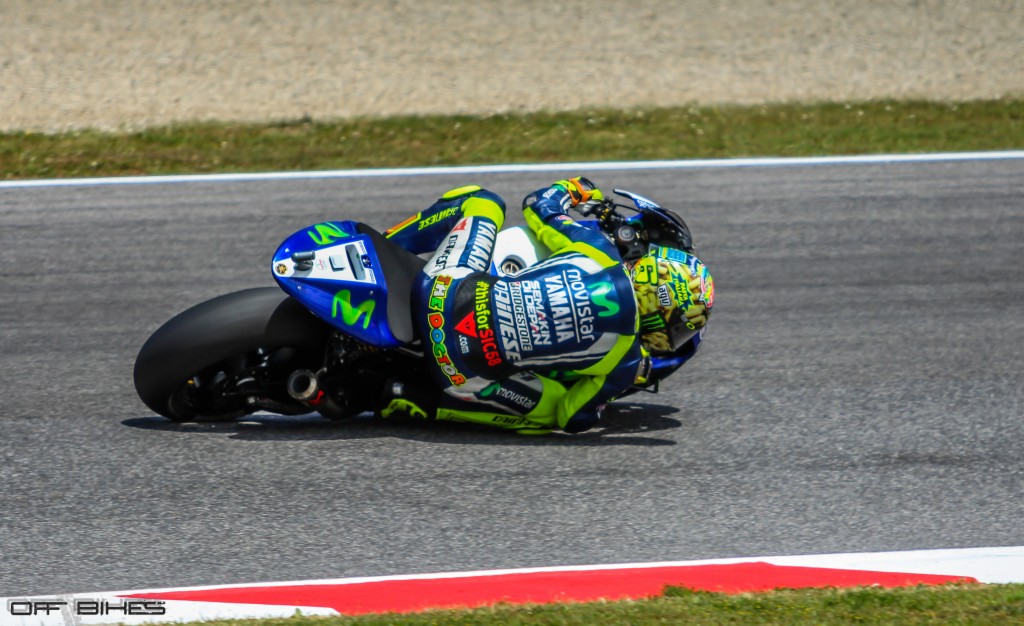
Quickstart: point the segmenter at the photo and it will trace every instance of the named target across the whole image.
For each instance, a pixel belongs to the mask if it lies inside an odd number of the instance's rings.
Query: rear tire
[[[174,421],[228,421],[258,409],[247,403],[243,385],[248,384],[259,388],[261,394],[277,402],[298,405],[287,395],[284,384],[289,374],[296,369],[305,368],[315,371],[321,366],[330,329],[300,304],[275,286],[245,290],[218,297],[194,306],[168,321],[150,336],[138,354],[134,370],[134,382],[139,397],[151,410]]]

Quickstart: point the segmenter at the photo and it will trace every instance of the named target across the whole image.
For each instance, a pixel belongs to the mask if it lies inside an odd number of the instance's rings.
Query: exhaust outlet
[[[348,416],[347,403],[344,397],[336,397],[336,393],[329,393],[322,386],[316,373],[305,369],[293,371],[286,382],[287,392],[293,399],[314,410],[325,418],[339,420]]]
[[[319,382],[315,373],[309,370],[303,369],[292,372],[287,381],[286,386],[288,394],[294,399],[304,403],[310,404],[315,403],[321,391]]]

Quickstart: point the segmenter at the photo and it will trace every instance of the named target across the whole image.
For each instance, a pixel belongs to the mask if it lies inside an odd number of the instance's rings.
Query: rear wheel
[[[136,359],[134,381],[139,397],[153,411],[175,421],[227,421],[262,408],[281,413],[301,413],[309,410],[288,396],[285,384],[290,373],[298,369],[317,370],[322,363],[329,332],[328,327],[297,302],[276,288],[258,288],[233,293],[204,302],[176,316],[162,326],[147,340]]]

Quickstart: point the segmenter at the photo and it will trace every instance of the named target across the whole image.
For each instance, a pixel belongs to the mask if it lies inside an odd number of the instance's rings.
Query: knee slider
[[[441,199],[445,200],[449,200],[465,196],[469,196],[478,191],[482,191],[482,188],[476,185],[469,185],[467,186],[459,187],[451,190],[442,195]]]

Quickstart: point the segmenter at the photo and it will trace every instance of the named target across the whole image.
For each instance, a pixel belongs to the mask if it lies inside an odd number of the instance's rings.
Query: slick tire
[[[229,376],[251,366],[258,355],[272,355],[272,367],[260,376],[281,377],[279,401],[289,402],[283,385],[290,372],[300,368],[318,369],[322,362],[329,331],[327,326],[296,301],[276,287],[243,290],[215,298],[192,307],[168,321],[149,337],[139,352],[134,369],[134,383],[140,399],[153,411],[174,421],[227,421],[254,411],[239,394],[230,394],[225,398],[207,391],[208,387],[195,388],[194,381],[215,372],[221,381],[230,380]],[[205,392],[211,397],[200,397]]]

